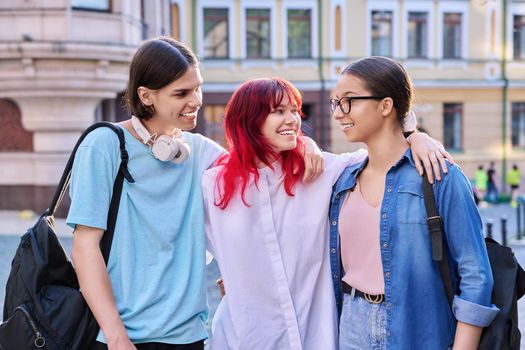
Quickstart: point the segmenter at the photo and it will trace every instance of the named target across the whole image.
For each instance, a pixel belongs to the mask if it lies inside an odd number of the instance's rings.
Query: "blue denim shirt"
[[[482,232],[482,224],[468,181],[458,166],[449,166],[449,172],[433,186],[439,212],[443,220],[443,225],[448,246],[448,255],[453,285],[458,294],[454,297],[452,312],[448,302],[437,264],[432,259],[431,245],[426,219],[426,212],[422,191],[422,180],[417,171],[409,148],[402,157],[387,173],[380,215],[380,249],[383,268],[387,314],[387,349],[445,349],[453,343],[455,332],[455,320],[482,327],[489,325],[499,310],[491,301],[493,280]],[[348,191],[354,189],[357,178],[367,163],[368,158],[362,163],[346,168],[335,185],[330,206],[330,260],[335,294],[339,312],[341,307],[341,279],[344,274],[341,266],[339,230],[338,226],[340,209]]]

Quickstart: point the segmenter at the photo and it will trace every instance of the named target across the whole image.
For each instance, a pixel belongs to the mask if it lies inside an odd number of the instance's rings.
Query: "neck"
[[[371,170],[379,171],[386,174],[390,169],[401,157],[406,151],[409,146],[401,130],[397,128],[395,132],[391,130],[385,130],[375,133],[373,138],[365,141],[368,149],[369,159],[367,166]]]
[[[264,168],[268,166],[263,162],[257,158],[255,161],[256,166],[257,166],[258,169]],[[280,155],[277,157],[272,157],[268,156],[268,159],[267,159],[270,164],[272,164],[277,161],[280,157]]]
[[[158,120],[160,119],[158,118],[153,117],[147,120],[141,120],[142,123],[147,129],[151,135],[156,134],[158,135],[156,136],[164,135],[173,136],[174,132],[174,127],[170,125],[166,125]]]

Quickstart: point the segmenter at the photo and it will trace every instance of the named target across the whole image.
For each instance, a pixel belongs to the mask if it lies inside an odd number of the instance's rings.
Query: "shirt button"
[[[330,250],[332,251],[330,252],[335,254],[336,253],[336,249],[334,248],[333,248]]]
[[[388,193],[392,192],[392,188],[390,187],[388,187],[387,190],[387,192],[390,192]]]
[[[385,275],[386,278],[390,278],[390,272],[386,272]]]
[[[387,214],[385,212],[383,215],[382,213],[382,218],[385,219],[387,218]]]
[[[383,248],[386,248],[384,249],[388,248],[388,242],[384,242],[383,244]]]
[[[335,221],[333,221],[332,224],[334,226],[336,226],[337,222]]]
[[[392,307],[391,303],[387,303],[387,309],[391,309],[391,305]]]
[[[340,197],[339,193],[337,196],[336,194],[336,199],[339,199]]]
[[[339,275],[337,274],[335,274],[333,275],[334,279],[338,279],[339,277]]]

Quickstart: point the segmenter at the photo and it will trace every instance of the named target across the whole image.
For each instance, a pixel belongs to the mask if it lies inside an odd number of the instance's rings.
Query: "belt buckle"
[[[367,293],[363,293],[366,301],[373,304],[379,304],[383,302],[383,294],[373,296]]]

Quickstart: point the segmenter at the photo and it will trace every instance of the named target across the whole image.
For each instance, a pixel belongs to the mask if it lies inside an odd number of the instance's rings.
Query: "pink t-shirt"
[[[339,216],[339,231],[341,239],[341,253],[343,266],[345,273],[343,281],[363,292],[371,294],[384,294],[384,286],[383,271],[380,250],[380,214],[381,204],[376,207],[372,206],[364,199],[360,190],[359,184],[356,184],[355,190],[349,193],[342,206]]]

